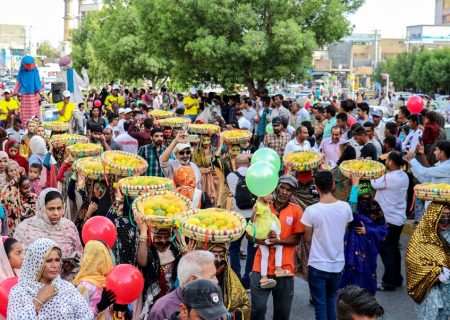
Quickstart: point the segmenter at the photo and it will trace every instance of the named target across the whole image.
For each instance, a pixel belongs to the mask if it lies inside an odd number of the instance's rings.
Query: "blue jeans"
[[[308,283],[315,311],[315,320],[336,320],[336,307],[339,285],[342,272],[336,273],[326,272],[314,268],[308,265]]]
[[[230,265],[233,270],[240,279],[245,289],[250,289],[250,280],[249,276],[252,270],[253,266],[254,259],[256,252],[257,248],[254,247],[254,243],[248,240],[247,249],[247,255],[244,274],[241,278],[241,272],[240,251],[241,243],[244,236],[243,236],[238,240],[231,242],[229,249],[230,257]]]
[[[185,117],[190,119],[191,121],[191,123],[195,123],[195,121],[197,117],[197,115],[185,115]]]

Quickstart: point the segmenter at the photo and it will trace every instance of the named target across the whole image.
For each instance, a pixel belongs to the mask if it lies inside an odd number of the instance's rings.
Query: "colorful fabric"
[[[99,241],[93,240],[88,241],[84,249],[84,256],[82,260],[79,273],[73,281],[74,286],[78,286],[82,282],[88,282],[96,286],[99,290],[103,289],[105,284],[106,276],[113,268],[113,264],[108,250],[105,244]]]
[[[450,244],[437,232],[440,217],[442,212],[448,204],[432,202],[428,207],[423,217],[411,238],[408,244],[406,255],[406,267],[407,285],[408,293],[416,303],[421,303],[432,287],[438,283],[438,279],[443,267],[450,267]]]
[[[19,154],[19,152],[17,152],[15,156],[12,156],[9,150],[12,144],[18,142],[14,139],[10,139],[6,144],[5,146],[5,150],[8,155],[10,161],[11,160],[16,161],[19,165],[20,167],[24,168],[27,173],[29,168],[28,166],[28,162],[27,159]]]
[[[178,192],[188,198],[192,200],[193,198],[196,185],[196,179],[195,174],[193,170],[190,166],[183,166],[174,171],[174,182]]]
[[[56,242],[61,249],[63,258],[73,257],[75,254],[82,255],[83,250],[78,232],[73,222],[63,217],[61,219],[57,224],[53,225],[49,220],[45,211],[45,198],[49,191],[53,191],[60,192],[56,189],[52,188],[46,188],[40,195],[37,202],[36,212],[35,216],[23,221],[18,225],[13,237],[20,241],[26,250],[36,239],[43,238],[48,238]]]
[[[387,226],[381,209],[379,205],[375,200],[358,198],[357,211],[354,214],[354,219],[349,225],[348,229],[345,235],[344,242],[345,265],[341,279],[340,287],[343,288],[349,285],[357,285],[368,290],[371,294],[375,295],[377,288],[377,279],[376,275],[377,263],[377,257],[381,243],[387,235]],[[366,230],[366,234],[357,234],[353,228],[361,226],[362,222]]]
[[[19,92],[24,95],[34,94],[40,91],[42,87],[40,79],[39,72],[35,65],[31,70],[27,70],[27,66],[31,66],[34,62],[34,58],[30,56],[24,56],[22,59],[21,65],[17,76],[17,80],[20,84]]]
[[[45,259],[48,255],[57,245],[54,241],[44,238],[40,238],[30,245],[27,252],[22,266],[21,273],[18,284],[12,288],[9,296],[8,311],[8,320],[38,319],[69,320],[91,320],[95,317],[87,303],[72,284],[61,279],[59,275],[50,283],[57,288],[57,293],[41,307],[38,317],[32,300],[36,297],[39,290],[44,287],[44,284],[39,282],[43,271]]]
[[[31,192],[26,196],[22,195],[19,188],[18,183],[13,179],[8,186],[1,192],[1,203],[4,207],[8,214],[8,222],[9,236],[12,236],[20,222],[26,218],[34,216],[36,211],[37,195]]]
[[[35,93],[33,94],[26,94],[22,95],[21,100],[20,117],[23,123],[25,123],[32,118],[33,115],[40,114],[40,107],[41,97],[39,93]]]
[[[156,151],[156,146],[153,144],[148,144],[148,145],[141,147],[138,151],[138,155],[145,159],[146,160],[148,164],[148,168],[146,174],[148,176],[164,177],[164,175],[162,171],[159,159],[162,154],[166,148],[163,145],[158,153],[157,149]]]

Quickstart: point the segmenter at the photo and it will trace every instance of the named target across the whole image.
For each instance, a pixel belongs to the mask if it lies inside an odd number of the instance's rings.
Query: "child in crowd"
[[[40,177],[42,170],[43,169],[41,164],[37,163],[32,163],[30,166],[28,176],[31,186],[31,191],[37,195],[39,196],[43,188],[40,181]]]
[[[273,200],[272,194],[258,198],[253,208],[253,215],[252,220],[249,224],[246,231],[252,237],[259,240],[263,240],[267,245],[260,244],[259,246],[261,251],[261,276],[260,285],[262,289],[269,289],[276,286],[276,280],[268,278],[268,264],[270,248],[270,239],[267,239],[269,232],[274,231],[279,238],[281,231],[281,227],[280,222],[276,216],[271,211],[270,204]],[[292,276],[292,274],[287,271],[282,269],[282,259],[283,245],[274,245],[275,251],[275,277],[283,277]]]

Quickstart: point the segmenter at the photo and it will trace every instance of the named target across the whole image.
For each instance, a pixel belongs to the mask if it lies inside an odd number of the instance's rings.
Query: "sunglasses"
[[[448,218],[440,218],[439,220],[439,224],[446,225],[446,224],[450,224],[450,217],[446,217]]]
[[[178,154],[182,156],[185,155],[190,155],[191,153],[191,151],[189,150],[185,151],[179,151],[179,153]]]

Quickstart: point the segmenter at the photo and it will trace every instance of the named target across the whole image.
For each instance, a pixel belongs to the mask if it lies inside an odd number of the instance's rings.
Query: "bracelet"
[[[148,237],[140,237],[138,238],[139,242],[146,242],[148,239]]]
[[[36,298],[33,298],[33,300],[40,304],[41,307],[43,304],[43,302],[42,302]]]

